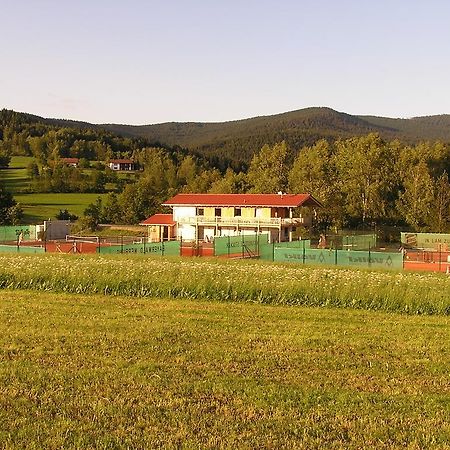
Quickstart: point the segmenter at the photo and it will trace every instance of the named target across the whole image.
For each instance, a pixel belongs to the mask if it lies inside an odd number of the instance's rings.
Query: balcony
[[[182,217],[177,219],[178,224],[184,224],[220,227],[256,227],[281,228],[291,226],[298,226],[307,224],[308,222],[307,218],[300,217],[294,218],[253,218],[233,217],[229,218],[221,217],[193,216],[195,217]]]

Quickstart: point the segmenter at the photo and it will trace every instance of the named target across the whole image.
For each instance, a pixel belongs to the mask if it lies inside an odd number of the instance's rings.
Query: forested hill
[[[295,151],[322,138],[333,140],[364,135],[370,132],[377,132],[387,139],[397,138],[405,142],[414,143],[425,140],[440,140],[450,143],[450,115],[445,115],[404,119],[396,119],[367,116],[354,116],[327,108],[309,108],[280,114],[220,123],[179,123],[175,122],[140,126],[114,125],[102,125],[111,131],[125,135],[142,137],[169,145],[178,145],[211,157],[225,158],[233,161],[248,162],[255,153],[265,144],[272,145],[283,140]]]
[[[371,132],[377,132],[386,139],[399,139],[407,143],[415,143],[426,140],[450,142],[450,115],[445,115],[400,119],[366,116],[354,116],[327,108],[309,108],[280,114],[219,123],[175,122],[140,126],[113,124],[94,125],[89,123],[58,119],[47,119],[23,113],[29,122],[35,122],[59,127],[101,129],[129,138],[141,138],[148,142],[159,143],[170,147],[177,146],[188,149],[205,156],[215,165],[225,167],[229,161],[236,169],[243,164],[248,164],[252,156],[259,151],[264,144],[272,145],[283,140],[287,142],[294,154],[303,146],[312,144],[322,138],[332,141],[342,138],[365,135]]]

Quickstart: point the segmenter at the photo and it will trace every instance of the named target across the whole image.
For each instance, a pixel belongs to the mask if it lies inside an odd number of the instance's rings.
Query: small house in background
[[[74,167],[78,167],[79,162],[79,158],[61,158],[60,160],[63,165]]]
[[[113,160],[109,160],[108,165],[108,166],[111,170],[118,171],[134,171],[138,170],[138,164],[133,161],[129,159],[115,159]]]
[[[173,209],[173,214],[155,214],[140,224],[149,226],[148,235],[150,241],[177,239],[188,241],[205,241],[210,242],[214,237],[225,236],[235,236],[244,234],[267,233],[271,242],[292,241],[296,227],[307,227],[311,226],[314,209],[323,205],[309,194],[179,194],[162,204]]]

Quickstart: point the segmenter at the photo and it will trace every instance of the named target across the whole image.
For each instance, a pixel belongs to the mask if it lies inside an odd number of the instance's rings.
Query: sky
[[[326,106],[349,114],[408,117],[450,113],[450,2],[446,0],[239,0],[0,0],[0,107],[47,117],[72,119],[96,123],[148,124],[172,121],[218,122],[279,113],[314,106]]]

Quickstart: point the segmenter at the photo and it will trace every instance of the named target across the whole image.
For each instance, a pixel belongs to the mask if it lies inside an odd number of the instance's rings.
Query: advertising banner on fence
[[[335,265],[374,268],[400,270],[403,266],[403,257],[402,253],[370,252],[363,251],[331,250],[288,248],[280,248],[274,247],[274,261],[281,262],[291,262],[305,264]]]
[[[446,251],[447,248],[450,248],[450,234],[426,233],[411,233],[401,232],[401,240],[402,244],[412,247],[430,250],[439,250]]]
[[[157,255],[176,256],[180,255],[180,241],[171,241],[169,242],[147,243],[119,245],[108,246],[97,248],[97,252],[101,254],[109,254],[113,253],[122,254],[140,254]]]

